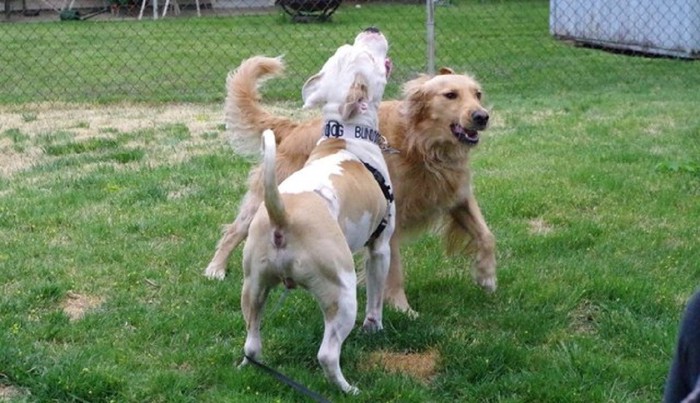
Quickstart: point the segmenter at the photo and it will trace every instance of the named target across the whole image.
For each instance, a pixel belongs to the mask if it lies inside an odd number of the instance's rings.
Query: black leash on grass
[[[318,393],[313,391],[278,371],[260,362],[245,354],[244,355],[245,359],[258,368],[269,374],[282,383],[285,384],[298,392],[310,398],[314,401],[320,403],[330,403],[330,401]],[[289,292],[289,288],[286,288],[275,307],[271,312],[272,313],[276,312],[282,304]]]
[[[249,362],[275,378],[282,383],[292,388],[298,392],[310,398],[316,402],[323,403],[331,403],[326,398],[316,392],[313,391],[276,370],[268,366],[257,361],[247,355],[243,355]]]

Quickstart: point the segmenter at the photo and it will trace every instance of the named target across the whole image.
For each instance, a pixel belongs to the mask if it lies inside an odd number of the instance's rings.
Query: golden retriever
[[[413,314],[404,290],[404,276],[399,247],[403,240],[439,227],[443,235],[447,252],[474,253],[473,279],[488,292],[496,290],[495,238],[486,224],[473,192],[469,164],[469,152],[479,142],[479,132],[488,127],[489,113],[481,102],[482,94],[481,85],[471,77],[443,67],[436,76],[422,75],[404,84],[404,99],[381,102],[379,113],[379,129],[395,152],[385,154],[395,192],[397,214],[395,231],[391,240],[391,261],[384,296],[387,303],[399,310]],[[260,135],[266,128],[274,131],[277,143],[277,178],[280,182],[302,167],[322,133],[321,117],[299,122],[273,113],[261,105],[258,86],[262,80],[280,74],[283,69],[271,59],[259,56],[244,61],[239,68],[228,77],[225,111],[227,126],[235,150],[240,153],[257,154],[260,147]],[[227,259],[232,250],[246,237],[252,219],[262,200],[262,171],[259,165],[251,171],[248,183],[249,189],[242,202],[236,220],[227,227],[205,272],[206,277],[222,279],[225,275]]]

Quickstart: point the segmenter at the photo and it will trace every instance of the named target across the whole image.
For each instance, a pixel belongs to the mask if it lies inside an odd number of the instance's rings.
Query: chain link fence
[[[386,97],[400,96],[400,82],[443,65],[474,74],[492,96],[525,96],[532,87],[562,91],[587,89],[594,90],[635,80],[635,74],[654,74],[654,57],[689,59],[700,58],[700,3],[696,0],[436,0],[359,1],[337,0],[0,0],[4,7],[0,22],[0,103],[55,102],[222,102],[226,74],[245,58],[259,54],[271,56],[284,55],[287,65],[286,77],[266,86],[266,98],[280,100],[298,100],[301,86],[341,44],[350,42],[360,29],[377,25],[387,35],[395,68]]]

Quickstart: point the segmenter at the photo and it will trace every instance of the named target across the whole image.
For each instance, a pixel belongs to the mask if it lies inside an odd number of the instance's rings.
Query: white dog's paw
[[[243,358],[241,362],[236,368],[240,369],[246,366],[251,363],[251,359],[253,362],[258,363],[262,362],[262,354],[260,350],[258,348],[257,352],[254,352],[246,353]],[[253,344],[257,344],[257,342],[253,342]]]
[[[347,385],[349,386],[343,391],[346,393],[350,395],[358,395],[360,394],[360,390],[356,387],[351,385]]]
[[[226,272],[225,267],[211,263],[210,263],[205,270],[204,274],[206,278],[218,280],[224,280]]]
[[[376,318],[370,317],[369,316],[365,318],[363,325],[363,330],[369,333],[375,333],[382,330],[383,326],[381,320],[377,320]]]

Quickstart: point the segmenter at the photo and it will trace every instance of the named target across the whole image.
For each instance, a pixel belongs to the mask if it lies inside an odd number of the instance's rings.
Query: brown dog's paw
[[[480,251],[477,254],[475,263],[473,267],[473,277],[475,282],[483,289],[488,292],[495,292],[497,287],[496,268],[496,260],[493,253],[494,247],[489,247],[485,253]]]
[[[405,294],[402,289],[400,292],[395,293],[392,295],[387,295],[385,299],[386,304],[396,310],[401,312],[405,314],[411,319],[415,319],[420,315],[416,311],[411,308],[406,298]]]
[[[475,279],[476,282],[480,287],[486,291],[491,293],[496,291],[497,287],[496,280],[495,276],[490,276],[492,277],[480,278]]]
[[[205,270],[204,274],[208,279],[224,280],[226,272],[226,268],[216,264],[210,263]]]

